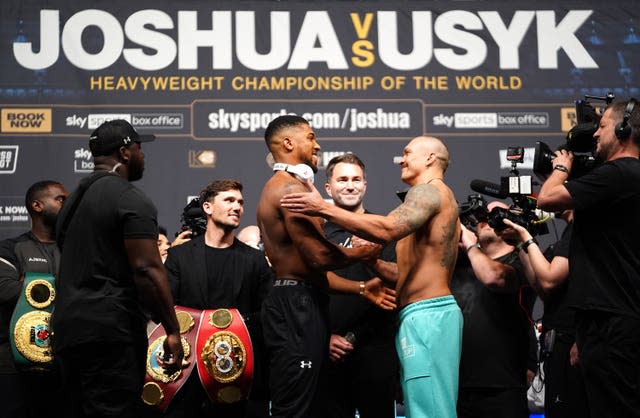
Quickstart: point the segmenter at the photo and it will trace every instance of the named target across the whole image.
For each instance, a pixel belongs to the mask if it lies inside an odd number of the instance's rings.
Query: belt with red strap
[[[243,319],[237,309],[203,310],[201,323],[197,338],[196,348],[198,355],[197,369],[202,384],[212,402],[221,403],[232,403],[247,398],[252,384],[254,361],[251,340]]]
[[[189,362],[188,366],[171,374],[167,374],[164,368],[158,364],[157,358],[163,351],[163,343],[166,337],[166,333],[162,325],[156,326],[149,336],[149,343],[147,355],[145,382],[143,387],[142,398],[145,403],[163,412],[167,409],[172,399],[184,384],[195,366],[195,363],[192,358],[198,330],[202,315],[202,311],[176,305],[175,309],[180,327],[180,331],[184,354],[184,359]]]
[[[157,363],[157,356],[162,350],[166,333],[160,324],[150,333],[145,380],[142,398],[146,404],[161,411],[166,411],[172,399],[184,384],[197,363],[198,374],[201,382],[212,402],[221,403],[231,403],[247,398],[250,390],[253,374],[253,350],[248,331],[240,314],[237,309],[197,310],[176,305],[176,314],[179,321],[185,360],[189,362],[187,367],[172,374],[166,374],[164,369]]]

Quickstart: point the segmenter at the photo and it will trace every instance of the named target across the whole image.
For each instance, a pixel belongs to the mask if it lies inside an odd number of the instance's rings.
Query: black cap
[[[99,156],[108,155],[123,146],[128,146],[135,142],[139,143],[144,142],[149,142],[155,139],[155,135],[140,135],[133,127],[130,123],[122,119],[115,119],[117,120],[106,121],[93,131],[90,137],[89,144],[90,149],[94,157]]]

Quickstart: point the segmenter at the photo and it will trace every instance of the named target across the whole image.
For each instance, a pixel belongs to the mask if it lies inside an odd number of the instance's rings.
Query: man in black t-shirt
[[[130,183],[141,178],[144,170],[144,154],[141,150],[141,142],[152,140],[153,136],[141,136],[126,120],[114,120],[103,123],[92,133],[89,142],[95,165],[95,172],[81,181],[79,187],[69,196],[59,213],[56,225],[56,240],[61,250],[60,274],[56,279],[57,300],[51,321],[54,351],[59,362],[64,384],[66,412],[59,414],[66,417],[115,416],[122,418],[139,418],[142,404],[141,394],[144,381],[148,342],[146,328],[148,312],[160,320],[167,334],[163,344],[164,356],[157,359],[159,365],[172,374],[182,365],[183,353],[178,322],[166,275],[157,246],[157,211],[150,199]]]
[[[197,309],[237,308],[242,315],[251,337],[254,357],[254,375],[249,399],[228,404],[212,403],[199,380],[195,367],[188,380],[172,401],[164,416],[175,418],[193,418],[218,416],[231,418],[268,417],[268,401],[265,358],[260,313],[262,302],[272,286],[272,273],[262,252],[243,243],[235,237],[234,232],[239,226],[244,210],[244,201],[241,182],[230,179],[212,181],[199,195],[200,203],[208,221],[205,233],[169,250],[165,266],[168,272],[173,296],[177,305]]]
[[[395,402],[399,384],[399,362],[394,345],[396,313],[378,309],[359,296],[348,294],[330,294],[329,313],[331,333],[329,345],[330,362],[328,376],[328,418],[354,417],[357,408],[360,418],[395,418]],[[366,213],[362,202],[366,191],[365,164],[353,153],[347,153],[330,160],[326,167],[326,178],[325,191],[337,206],[356,213]],[[334,271],[341,276],[356,281],[365,281],[377,276],[389,283],[394,283],[398,278],[394,243],[383,247],[380,258],[366,263],[359,263]],[[354,235],[328,220],[323,226],[327,238],[332,242],[345,247],[351,247]]]
[[[640,246],[637,241],[637,234],[640,228],[640,106],[633,98],[627,102],[612,103],[605,111],[595,134],[597,158],[605,162],[579,178],[569,179],[573,161],[573,154],[565,150],[556,151],[552,172],[540,189],[537,206],[545,210],[575,209],[575,218],[570,247],[569,265],[571,276],[569,292],[575,296],[573,305],[576,309],[576,339],[592,417],[639,417],[640,413],[640,329]]]
[[[530,340],[529,335],[531,326],[528,315],[533,305],[534,297],[532,290],[528,287],[522,266],[514,247],[502,240],[486,221],[477,224],[477,235],[463,226],[460,248],[467,253],[459,257],[451,282],[451,290],[464,315],[464,323],[458,399],[458,417],[525,418],[529,416],[526,393],[527,387],[527,370]],[[505,204],[492,201],[487,208]]]
[[[25,203],[31,222],[31,230],[16,237],[0,241],[0,392],[4,397],[2,408],[4,418],[27,418],[38,417],[60,409],[61,396],[58,371],[55,365],[55,359],[47,365],[45,374],[38,370],[42,364],[35,363],[16,365],[12,353],[12,345],[17,343],[10,341],[10,330],[13,319],[44,311],[33,308],[31,304],[23,304],[29,308],[20,311],[19,300],[25,297],[25,288],[36,282],[25,283],[25,273],[47,273],[57,277],[60,258],[60,252],[55,241],[55,224],[58,213],[68,193],[64,186],[57,181],[45,180],[32,184],[26,192]],[[43,341],[31,342],[36,349],[46,349],[51,340],[46,333]],[[13,324],[18,329],[18,320]],[[55,295],[51,303],[55,305]]]

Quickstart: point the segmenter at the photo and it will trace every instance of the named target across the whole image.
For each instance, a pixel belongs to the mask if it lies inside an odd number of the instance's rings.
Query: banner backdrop
[[[0,3],[0,182],[0,238],[18,234],[29,227],[23,195],[30,184],[41,179],[57,179],[71,191],[94,166],[87,144],[90,132],[106,119],[127,118],[139,131],[157,134],[156,142],[143,145],[148,167],[139,185],[159,207],[159,222],[173,232],[179,230],[181,209],[212,179],[235,178],[244,183],[246,207],[242,226],[255,223],[255,207],[265,180],[271,175],[263,133],[269,121],[279,114],[296,113],[308,119],[318,134],[322,150],[317,186],[324,185],[324,164],[335,155],[351,150],[367,164],[368,191],[365,201],[367,209],[384,214],[400,203],[394,191],[404,189],[395,160],[409,140],[420,134],[436,135],[447,143],[452,159],[446,178],[460,201],[466,201],[473,178],[498,183],[511,167],[503,158],[508,145],[528,148],[519,174],[529,174],[536,140],[559,146],[576,120],[575,101],[587,95],[603,96],[612,91],[620,101],[637,95],[640,41],[637,31],[639,11],[628,3],[589,1],[380,2],[376,1],[253,2],[209,1],[52,1],[6,0]]]

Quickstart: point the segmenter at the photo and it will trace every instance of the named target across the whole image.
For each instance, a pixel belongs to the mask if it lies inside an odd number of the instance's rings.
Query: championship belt
[[[149,335],[149,343],[147,355],[145,382],[142,393],[142,400],[148,405],[163,412],[167,409],[172,399],[184,384],[193,370],[195,362],[189,358],[194,349],[198,330],[203,311],[179,306],[174,306],[179,325],[184,354],[184,360],[189,362],[188,366],[168,375],[165,370],[158,362],[157,356],[163,354],[163,343],[166,338],[166,333],[162,325],[157,325]]]
[[[252,384],[254,362],[252,344],[248,331],[242,317],[237,309],[219,309],[215,310],[204,310],[197,338],[196,348],[197,354],[197,368],[200,380],[211,401],[215,403],[233,403],[247,398]]]
[[[13,357],[15,363],[18,368],[36,371],[47,371],[53,363],[53,356],[51,344],[51,338],[50,321],[56,295],[53,275],[46,273],[40,273],[26,272],[24,279],[24,283],[10,322],[10,338]]]

